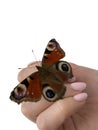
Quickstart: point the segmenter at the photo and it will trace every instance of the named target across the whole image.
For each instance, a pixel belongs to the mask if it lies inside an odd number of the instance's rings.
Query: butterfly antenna
[[[19,68],[17,69],[21,69],[23,68]]]
[[[22,68],[17,68],[20,69],[24,69],[28,67],[24,67]]]
[[[32,52],[36,62],[37,62],[38,66],[40,66],[40,65],[36,56],[33,50],[32,51]]]
[[[33,50],[32,51],[33,55],[37,64],[39,65],[37,66],[40,66],[39,61],[38,61],[36,56]],[[26,67],[20,68],[20,67],[17,69],[24,69],[28,67]]]

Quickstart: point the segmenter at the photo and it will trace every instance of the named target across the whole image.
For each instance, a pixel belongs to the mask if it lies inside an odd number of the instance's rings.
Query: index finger
[[[41,66],[41,62],[33,62],[30,64],[25,68],[24,68],[19,72],[18,77],[18,81],[20,82],[31,74],[37,71],[36,65],[37,65]]]

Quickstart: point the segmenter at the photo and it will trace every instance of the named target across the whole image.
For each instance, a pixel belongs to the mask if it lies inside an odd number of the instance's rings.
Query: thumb
[[[84,105],[87,98],[87,94],[85,93],[82,93],[78,94],[73,97],[66,98],[61,100],[59,100],[52,105],[44,111],[41,113],[40,114],[37,119],[36,122],[38,126],[39,129],[42,130],[57,130],[64,122],[67,118],[71,116],[77,111]]]

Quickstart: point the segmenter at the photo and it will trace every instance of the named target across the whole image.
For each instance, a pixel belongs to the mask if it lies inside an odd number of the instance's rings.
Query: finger
[[[73,73],[75,76],[77,81],[85,82],[87,85],[85,92],[87,92],[89,96],[89,100],[91,100],[91,98],[97,96],[98,94],[96,90],[97,90],[97,85],[95,84],[98,84],[98,71],[97,71],[94,69],[89,68],[81,66],[75,65],[76,64],[71,64],[71,65],[73,69]]]
[[[67,118],[71,116],[77,111],[85,104],[85,100],[87,99],[87,95],[86,93],[82,93],[80,94],[79,94],[73,97],[66,98],[62,100],[60,100],[56,102],[51,106],[41,113],[38,117],[36,122],[37,124],[39,129],[42,130],[57,130]]]
[[[41,66],[41,61],[35,61],[37,62],[32,62],[26,66],[31,67],[35,66],[33,65],[37,66],[35,65]]]
[[[86,83],[82,82],[76,82],[69,84],[65,84],[66,90],[64,97],[67,97],[65,98],[70,97],[71,97],[85,90],[86,88]]]
[[[34,72],[37,71],[36,65],[41,65],[41,62],[34,62],[30,64],[29,63],[28,67],[21,70],[18,75],[18,81],[20,82]]]
[[[53,104],[53,102],[49,102],[42,97],[40,101],[36,102],[23,102],[21,105],[21,110],[24,116],[25,116],[30,120],[34,122],[36,122],[36,119],[39,114],[46,109],[51,105]]]
[[[73,73],[75,76],[78,82],[79,81],[87,81],[87,80],[92,82],[93,79],[91,78],[96,78],[98,80],[97,76],[98,78],[98,72],[94,69],[89,68],[87,67],[81,66],[71,63],[72,68],[73,72]],[[95,76],[92,76],[93,75]]]
[[[41,100],[36,103],[34,102],[26,102],[22,103],[22,107],[21,108],[22,112],[26,117],[34,122],[35,122],[37,117],[40,113],[46,109],[51,105],[53,104],[53,102],[49,102],[42,97]],[[66,84],[66,90],[68,91],[65,92],[64,99],[66,97],[70,97],[74,96],[74,95],[79,93],[83,91],[86,87],[86,84],[84,83],[78,82],[76,83],[77,82],[70,84]]]

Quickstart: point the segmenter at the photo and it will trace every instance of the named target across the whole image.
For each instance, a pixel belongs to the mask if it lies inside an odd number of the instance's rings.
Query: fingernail
[[[80,82],[76,82],[78,83],[73,83],[71,84],[71,88],[75,90],[80,90],[81,91],[85,89],[86,87],[86,83]]]
[[[75,95],[73,98],[77,101],[85,101],[86,100],[88,96],[87,93],[82,93]]]

